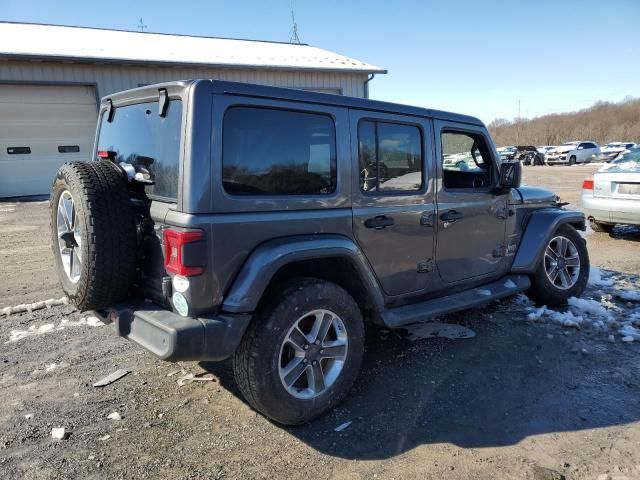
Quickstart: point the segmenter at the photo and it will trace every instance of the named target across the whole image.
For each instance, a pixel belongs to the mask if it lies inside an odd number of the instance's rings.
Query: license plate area
[[[640,183],[618,183],[617,193],[624,195],[640,195]]]

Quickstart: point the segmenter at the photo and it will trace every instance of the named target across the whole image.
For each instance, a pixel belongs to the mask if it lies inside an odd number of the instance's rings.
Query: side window
[[[388,192],[419,191],[424,184],[423,171],[422,139],[420,129],[415,126],[385,122],[361,121],[358,127],[360,187],[363,192]]]
[[[471,189],[483,189],[492,185],[493,165],[487,144],[483,136],[475,133],[451,132],[444,131],[441,135],[443,178],[444,187],[448,189],[466,188]]]
[[[232,107],[225,113],[223,125],[223,184],[226,191],[236,195],[299,195],[330,194],[336,190],[336,155],[335,128],[333,119],[326,115],[293,111],[251,107]]]

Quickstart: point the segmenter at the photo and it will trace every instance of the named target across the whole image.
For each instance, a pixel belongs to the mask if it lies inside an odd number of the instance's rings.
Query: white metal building
[[[387,73],[382,68],[308,45],[258,41],[162,34],[35,24],[0,22],[0,148],[0,197],[47,194],[54,174],[60,164],[67,161],[87,158],[93,144],[99,99],[114,92],[165,81],[194,78],[210,78],[303,89],[359,97],[368,97],[368,81],[377,73]]]

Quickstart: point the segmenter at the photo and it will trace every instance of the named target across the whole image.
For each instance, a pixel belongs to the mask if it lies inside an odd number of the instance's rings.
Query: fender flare
[[[299,261],[326,258],[343,258],[351,262],[368,292],[372,301],[374,310],[381,312],[384,308],[384,299],[377,281],[363,253],[353,241],[347,237],[336,235],[314,235],[306,236],[287,237],[271,240],[260,245],[250,254],[240,270],[229,291],[222,305],[222,310],[231,313],[248,313],[254,311],[269,283],[278,270],[288,264]]]
[[[547,244],[558,227],[565,224],[569,224],[582,231],[586,230],[585,221],[585,217],[582,212],[558,209],[559,208],[544,208],[533,212],[530,216],[513,262],[511,270],[513,273],[528,274],[534,273],[542,257]]]

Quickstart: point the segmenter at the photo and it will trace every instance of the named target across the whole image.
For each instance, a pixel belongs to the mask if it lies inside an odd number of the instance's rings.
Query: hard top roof
[[[476,117],[438,110],[393,103],[374,100],[293,89],[235,82],[205,79],[195,80],[179,81],[147,86],[107,96],[103,101],[111,98],[114,102],[131,100],[139,96],[148,96],[151,91],[156,91],[160,88],[187,88],[191,87],[208,89],[212,94],[228,94],[259,97],[328,105],[404,115],[433,118],[470,124],[480,126],[484,126],[483,122]]]

